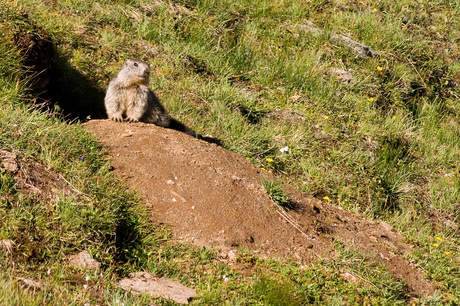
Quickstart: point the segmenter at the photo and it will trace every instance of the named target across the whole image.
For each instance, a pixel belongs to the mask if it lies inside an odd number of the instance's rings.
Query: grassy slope
[[[458,226],[460,178],[458,162],[460,156],[459,99],[460,66],[459,61],[459,5],[452,1],[423,1],[416,4],[408,1],[219,1],[68,1],[48,2],[23,0],[0,5],[2,15],[7,17],[3,25],[9,29],[18,26],[21,12],[27,12],[30,20],[45,28],[51,35],[69,77],[78,72],[79,80],[102,90],[126,57],[136,57],[151,61],[154,71],[151,84],[171,113],[202,134],[211,134],[223,141],[224,146],[249,158],[257,165],[276,172],[303,191],[354,211],[385,220],[401,230],[417,247],[409,257],[427,271],[427,276],[439,282],[439,295],[447,303],[459,302]],[[19,296],[9,290],[19,290],[12,276],[18,274],[45,279],[47,269],[52,269],[51,287],[58,295],[22,293],[21,298],[32,301],[45,299],[57,304],[62,300],[78,302],[81,297],[111,303],[118,298],[137,303],[136,297],[124,296],[111,284],[118,273],[135,269],[136,265],[180,279],[203,290],[199,302],[216,302],[227,299],[235,303],[267,302],[273,292],[283,291],[301,301],[333,302],[359,302],[359,295],[366,293],[374,304],[404,302],[407,298],[395,280],[381,276],[380,268],[351,260],[352,249],[342,253],[339,259],[301,269],[296,265],[240,259],[256,271],[243,281],[243,276],[216,261],[212,251],[162,245],[165,260],[160,264],[145,255],[158,253],[162,230],[147,232],[148,219],[142,216],[135,197],[120,189],[110,177],[108,164],[102,159],[102,151],[77,125],[70,125],[24,106],[24,90],[16,84],[19,55],[11,49],[11,37],[1,37],[1,53],[8,55],[0,61],[2,107],[0,112],[1,146],[10,148],[24,158],[31,157],[60,172],[89,197],[63,197],[53,209],[34,210],[35,225],[48,240],[39,246],[40,260],[26,255],[13,271],[9,257],[2,256],[2,281],[16,289],[1,289],[13,301]],[[8,174],[1,173],[1,209],[0,239],[17,239],[16,223],[31,226],[23,214],[39,204],[34,200],[20,195]],[[61,254],[74,252],[87,246],[105,265],[103,282],[94,276],[92,289],[106,291],[95,298],[81,289],[83,282],[72,283],[59,281],[59,273],[70,275],[75,272],[65,266]],[[345,46],[330,39],[334,33],[344,34],[379,51],[380,57],[360,60]],[[120,222],[139,233],[137,243],[126,245],[114,237]],[[349,284],[339,278],[341,269],[350,269],[372,283]],[[328,72],[331,67],[350,70],[355,80],[348,84],[339,82]],[[309,20],[325,31],[316,37],[304,29]],[[217,275],[230,275],[231,285],[225,289]],[[74,90],[79,94],[83,84],[77,83]],[[285,154],[278,151],[286,145],[290,149]],[[282,280],[282,289],[273,281]]]

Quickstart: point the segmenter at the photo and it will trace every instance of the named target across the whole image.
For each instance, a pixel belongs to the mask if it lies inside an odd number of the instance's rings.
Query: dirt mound
[[[404,260],[401,256],[412,247],[402,242],[402,237],[384,222],[375,222],[315,199],[306,197],[294,190],[289,193],[294,208],[286,212],[275,205],[265,191],[261,183],[261,176],[270,176],[266,172],[254,166],[243,157],[216,145],[201,141],[179,132],[142,123],[128,124],[115,123],[108,120],[93,120],[85,124],[86,129],[92,132],[108,150],[113,160],[114,172],[124,180],[128,186],[139,193],[148,204],[155,219],[165,223],[171,227],[176,240],[200,245],[213,246],[229,249],[241,246],[259,253],[264,256],[287,257],[307,263],[321,257],[335,256],[332,241],[338,239],[347,246],[351,246],[384,264],[397,277],[405,281],[412,289],[414,295],[422,296],[433,292],[433,285],[425,279],[423,272]]]

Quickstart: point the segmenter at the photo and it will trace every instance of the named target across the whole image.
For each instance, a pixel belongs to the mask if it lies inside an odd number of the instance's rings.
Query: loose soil
[[[414,296],[432,295],[435,286],[426,279],[423,272],[404,259],[403,255],[413,247],[403,242],[402,236],[386,223],[367,219],[316,199],[305,196],[293,189],[288,191],[293,207],[286,211],[278,207],[266,193],[261,182],[262,176],[270,179],[271,174],[254,166],[243,157],[214,144],[202,141],[176,131],[142,123],[118,123],[107,120],[92,120],[84,124],[86,129],[95,135],[110,154],[114,171],[128,187],[140,194],[145,199],[153,218],[170,226],[174,240],[201,246],[209,246],[228,250],[243,247],[261,255],[279,258],[290,258],[303,263],[309,263],[319,258],[336,257],[332,241],[338,239],[348,247],[353,247],[377,262],[385,265],[391,273],[408,284]]]

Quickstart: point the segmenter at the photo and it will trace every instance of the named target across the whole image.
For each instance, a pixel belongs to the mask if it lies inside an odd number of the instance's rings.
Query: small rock
[[[375,57],[379,54],[378,53],[370,47],[353,40],[350,38],[346,36],[342,35],[334,34],[331,38],[332,41],[341,43],[341,44],[346,46],[359,58],[364,60],[371,57]]]
[[[228,259],[232,262],[237,262],[237,258],[236,254],[234,250],[230,250],[228,253]]]
[[[12,240],[8,239],[2,239],[4,240],[0,240],[0,250],[4,251],[2,252],[8,255],[11,255],[13,251],[14,243]]]
[[[391,226],[391,225],[388,224],[388,223],[381,221],[379,221],[378,224],[385,230],[389,232],[391,232],[393,230]]]
[[[133,136],[134,133],[131,131],[129,130],[124,133],[119,136],[123,137],[129,137]]]
[[[74,267],[80,268],[84,268],[92,270],[96,270],[99,269],[101,264],[97,261],[93,259],[89,253],[85,250],[75,255],[71,255],[69,256],[70,260],[70,265]]]
[[[218,256],[222,262],[229,264],[233,264],[237,263],[238,259],[237,258],[236,250],[231,250],[227,251],[221,251]]]
[[[43,284],[40,282],[30,279],[19,277],[18,280],[20,281],[26,286],[30,288],[39,289],[43,289]]]
[[[345,35],[335,34],[331,34],[331,41],[339,43],[347,47],[359,58],[364,60],[371,57],[375,57],[379,55],[379,53],[370,47],[368,46],[353,40]],[[303,32],[312,34],[314,36],[318,36],[323,34],[325,32],[321,29],[316,27],[311,21],[307,21],[306,24],[303,24],[291,27],[290,31],[295,33],[295,36],[298,36],[299,34],[294,32]]]
[[[323,35],[324,31],[314,25],[313,22],[309,21],[308,21],[304,24],[300,24],[295,26],[291,26],[290,29],[290,31],[295,33],[294,36],[296,37],[300,36],[298,35],[300,34],[295,32],[303,32],[310,33],[315,36]]]
[[[447,219],[443,221],[443,223],[445,226],[450,228],[454,230],[455,231],[459,230],[458,229],[458,225],[456,223],[449,219]]]
[[[325,73],[329,74],[329,73],[335,77],[336,77],[336,79],[342,82],[347,83],[353,82],[355,80],[353,76],[352,76],[350,72],[342,69],[336,68],[331,68]]]
[[[5,149],[1,149],[0,152],[0,167],[2,167],[8,171],[9,172],[15,174],[19,171],[19,167],[15,159],[16,159],[16,154],[13,153]]]
[[[137,272],[135,273],[131,273],[129,278],[122,279],[119,284],[122,289],[137,294],[148,294],[157,297],[161,297],[172,300],[178,303],[187,304],[189,299],[197,296],[196,291],[183,285],[178,282],[156,276],[146,272]]]
[[[314,135],[313,135],[316,140],[321,140],[327,137],[326,135],[327,134],[322,131],[319,132],[315,132]]]
[[[172,195],[179,199],[184,203],[187,202],[186,199],[176,192],[171,190],[172,191],[170,191]]]
[[[344,272],[340,274],[340,277],[344,280],[351,283],[356,283],[360,282],[359,278],[352,274],[348,272]]]

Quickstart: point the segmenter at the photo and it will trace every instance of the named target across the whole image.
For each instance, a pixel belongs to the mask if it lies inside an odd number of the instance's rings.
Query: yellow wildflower
[[[408,28],[404,25],[402,27],[403,32],[404,31]]]
[[[453,253],[451,252],[453,251],[446,251],[445,254],[447,256]]]
[[[437,247],[439,246],[438,243],[433,243],[432,246]]]
[[[443,240],[442,238],[438,236],[439,237],[436,237],[434,238],[440,242]]]
[[[396,118],[395,114],[393,117],[392,115],[392,119],[395,120]]]
[[[373,8],[373,11],[374,13],[377,12],[377,8]]]
[[[369,102],[373,102],[374,100],[373,96],[372,98],[371,96],[368,100]]]
[[[322,117],[326,120],[328,120],[330,118],[327,116]]]
[[[266,159],[267,162],[272,163],[274,160],[272,158],[268,157]]]
[[[327,201],[330,201],[330,198],[328,196],[324,196],[323,199]]]
[[[377,66],[377,70],[380,72],[383,71],[383,68],[379,66]]]

